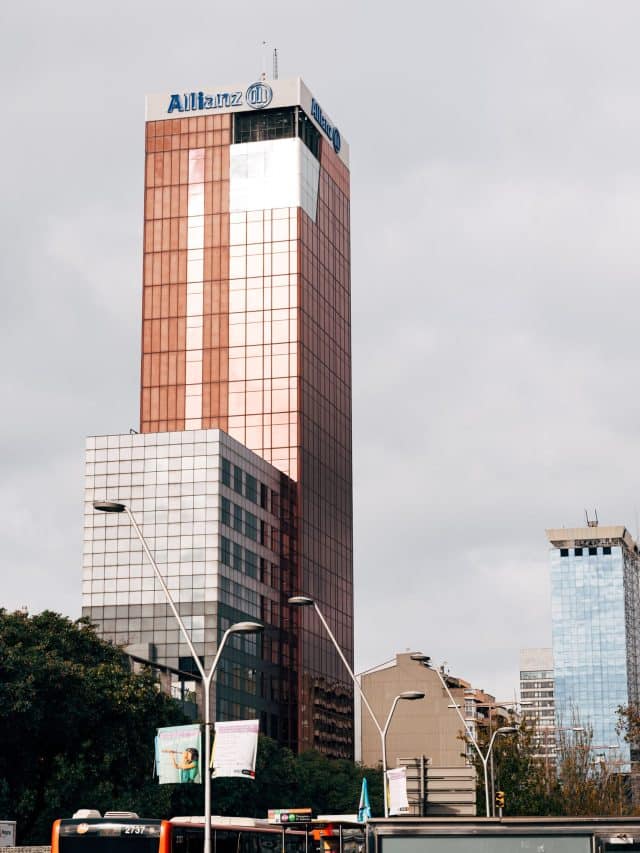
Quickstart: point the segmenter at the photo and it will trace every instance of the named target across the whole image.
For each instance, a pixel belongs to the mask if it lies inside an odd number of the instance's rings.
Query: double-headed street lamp
[[[399,701],[404,700],[412,701],[424,698],[425,693],[421,691],[407,691],[397,695],[394,699],[384,727],[380,725],[362,688],[321,611],[317,603],[313,598],[303,595],[298,595],[288,598],[289,605],[304,607],[313,607],[325,630],[331,640],[351,679],[371,717],[380,736],[381,742],[383,770],[384,816],[389,817],[389,809],[387,785],[386,746],[386,736],[396,707]]]
[[[436,673],[451,702],[451,707],[455,709],[463,725],[465,733],[474,747],[481,761],[483,767],[485,794],[486,817],[491,817],[489,795],[488,772],[488,762],[491,755],[496,736],[517,733],[517,728],[513,726],[504,726],[499,728],[494,731],[491,738],[485,755],[483,754],[475,738],[471,733],[457,703],[455,701],[451,693],[442,673],[439,668],[431,666],[429,656],[420,653],[410,654],[410,658],[423,664]]]
[[[264,626],[255,622],[245,621],[232,624],[224,633],[209,671],[206,672],[194,647],[190,636],[178,611],[168,588],[144,537],[127,504],[111,501],[97,501],[93,503],[94,509],[109,513],[126,513],[140,541],[156,577],[162,588],[168,603],[178,624],[202,679],[204,688],[204,717],[205,727],[204,762],[204,853],[211,853],[211,782],[210,767],[211,733],[210,688],[222,651],[230,634],[255,634],[262,631]]]

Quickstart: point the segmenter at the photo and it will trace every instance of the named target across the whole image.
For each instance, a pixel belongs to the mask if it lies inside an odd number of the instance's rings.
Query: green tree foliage
[[[213,779],[212,784],[212,814],[265,818],[269,809],[280,808],[311,807],[314,815],[332,813],[357,813],[363,775],[367,777],[373,814],[383,814],[381,771],[362,767],[346,760],[332,760],[314,751],[295,756],[287,748],[281,747],[268,737],[260,736],[257,756],[255,780],[239,779]],[[175,785],[171,806],[173,815],[203,814],[202,786]]]
[[[99,810],[126,808],[150,814],[167,808],[170,793],[159,787],[153,778],[153,740],[157,726],[179,724],[186,721],[176,702],[159,692],[151,674],[133,674],[122,651],[100,640],[86,620],[73,621],[48,611],[33,617],[0,609],[0,818],[17,820],[18,843],[46,842],[53,819],[71,814],[76,808],[88,805]]]
[[[505,807],[502,814],[524,816],[549,815],[557,812],[555,780],[549,766],[535,756],[535,744],[532,730],[525,725],[520,725],[517,735],[498,736],[494,742],[493,752],[496,783],[495,787],[505,792]]]
[[[613,761],[593,748],[593,737],[590,729],[576,722],[568,730],[559,730],[558,749],[555,760],[541,758],[537,753],[533,730],[524,723],[519,725],[517,734],[496,738],[493,749],[496,789],[504,790],[506,800],[503,812],[504,816],[610,816],[630,813],[627,780]],[[484,815],[484,788],[481,762],[476,758],[478,773],[478,814]],[[484,753],[487,744],[480,744]]]
[[[70,816],[80,807],[108,810],[132,810],[145,817],[165,817],[203,814],[203,785],[159,785],[153,774],[155,729],[186,722],[178,704],[159,691],[151,673],[132,674],[125,655],[114,646],[99,639],[86,620],[73,621],[49,611],[33,617],[0,609],[0,819],[17,819],[18,843],[48,843],[53,819]],[[221,779],[212,781],[212,814],[265,817],[269,808],[311,807],[316,813],[352,813],[357,811],[363,775],[367,776],[373,814],[382,814],[382,776],[379,770],[365,769],[347,761],[332,761],[312,751],[297,757],[270,739],[260,736],[255,780]]]

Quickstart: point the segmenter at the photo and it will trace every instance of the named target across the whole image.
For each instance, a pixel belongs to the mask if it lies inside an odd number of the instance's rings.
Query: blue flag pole
[[[368,787],[366,777],[363,777],[358,812],[358,822],[364,822],[372,816],[368,793]]]

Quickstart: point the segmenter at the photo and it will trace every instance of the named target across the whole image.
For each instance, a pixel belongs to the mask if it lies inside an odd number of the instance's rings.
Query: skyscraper
[[[329,620],[347,659],[353,658],[349,173],[348,145],[327,113],[299,78],[147,97],[141,396],[140,428],[145,438],[170,434],[173,445],[220,443],[220,430],[261,458],[282,477],[283,494],[292,494],[293,515],[288,520],[256,517],[278,532],[277,549],[256,556],[270,562],[278,554],[278,604],[268,612],[279,633],[280,696],[286,691],[291,727],[280,739],[299,749],[314,747],[333,755],[353,755],[352,690],[332,645],[310,613],[289,612],[287,596],[301,591],[313,596]],[[204,594],[203,655],[209,660],[221,628],[212,606],[219,593]],[[181,560],[179,572],[185,587],[189,563],[203,563],[204,589],[221,570],[219,540],[216,560],[208,552],[202,560]],[[189,511],[167,522],[176,536],[191,536]],[[131,621],[117,635],[136,644],[139,632]],[[93,586],[93,562],[85,551],[85,583]],[[136,495],[132,485],[131,499],[144,500],[144,511],[152,512],[153,495]],[[95,602],[85,598],[85,611],[101,624]],[[261,482],[274,494],[273,473],[264,469]],[[222,536],[208,518],[202,536]],[[219,500],[233,501],[229,488],[220,482]],[[205,462],[210,480],[222,469]],[[145,535],[158,536],[150,521]],[[167,663],[176,665],[183,649]],[[124,573],[125,556],[118,563]]]
[[[546,530],[551,546],[551,573],[552,619],[556,717],[560,726],[570,726],[576,722],[593,729],[593,746],[605,749],[618,744],[619,739],[616,733],[617,708],[639,701],[639,632],[640,628],[639,561],[638,547],[624,526],[593,526],[582,528]],[[629,744],[619,742],[619,757],[626,769],[630,759]]]

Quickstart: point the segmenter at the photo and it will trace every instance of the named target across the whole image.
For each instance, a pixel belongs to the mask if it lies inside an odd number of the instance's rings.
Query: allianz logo
[[[208,94],[202,91],[177,94],[171,94],[167,113],[177,112],[181,113],[188,112],[236,108],[246,105],[254,109],[263,109],[269,105],[273,97],[273,91],[269,85],[262,81],[251,84],[244,93],[240,91],[220,92],[213,94]]]
[[[331,142],[336,153],[340,152],[341,144],[341,136],[339,130],[328,121],[317,101],[312,98],[311,110],[312,116],[322,129]]]

